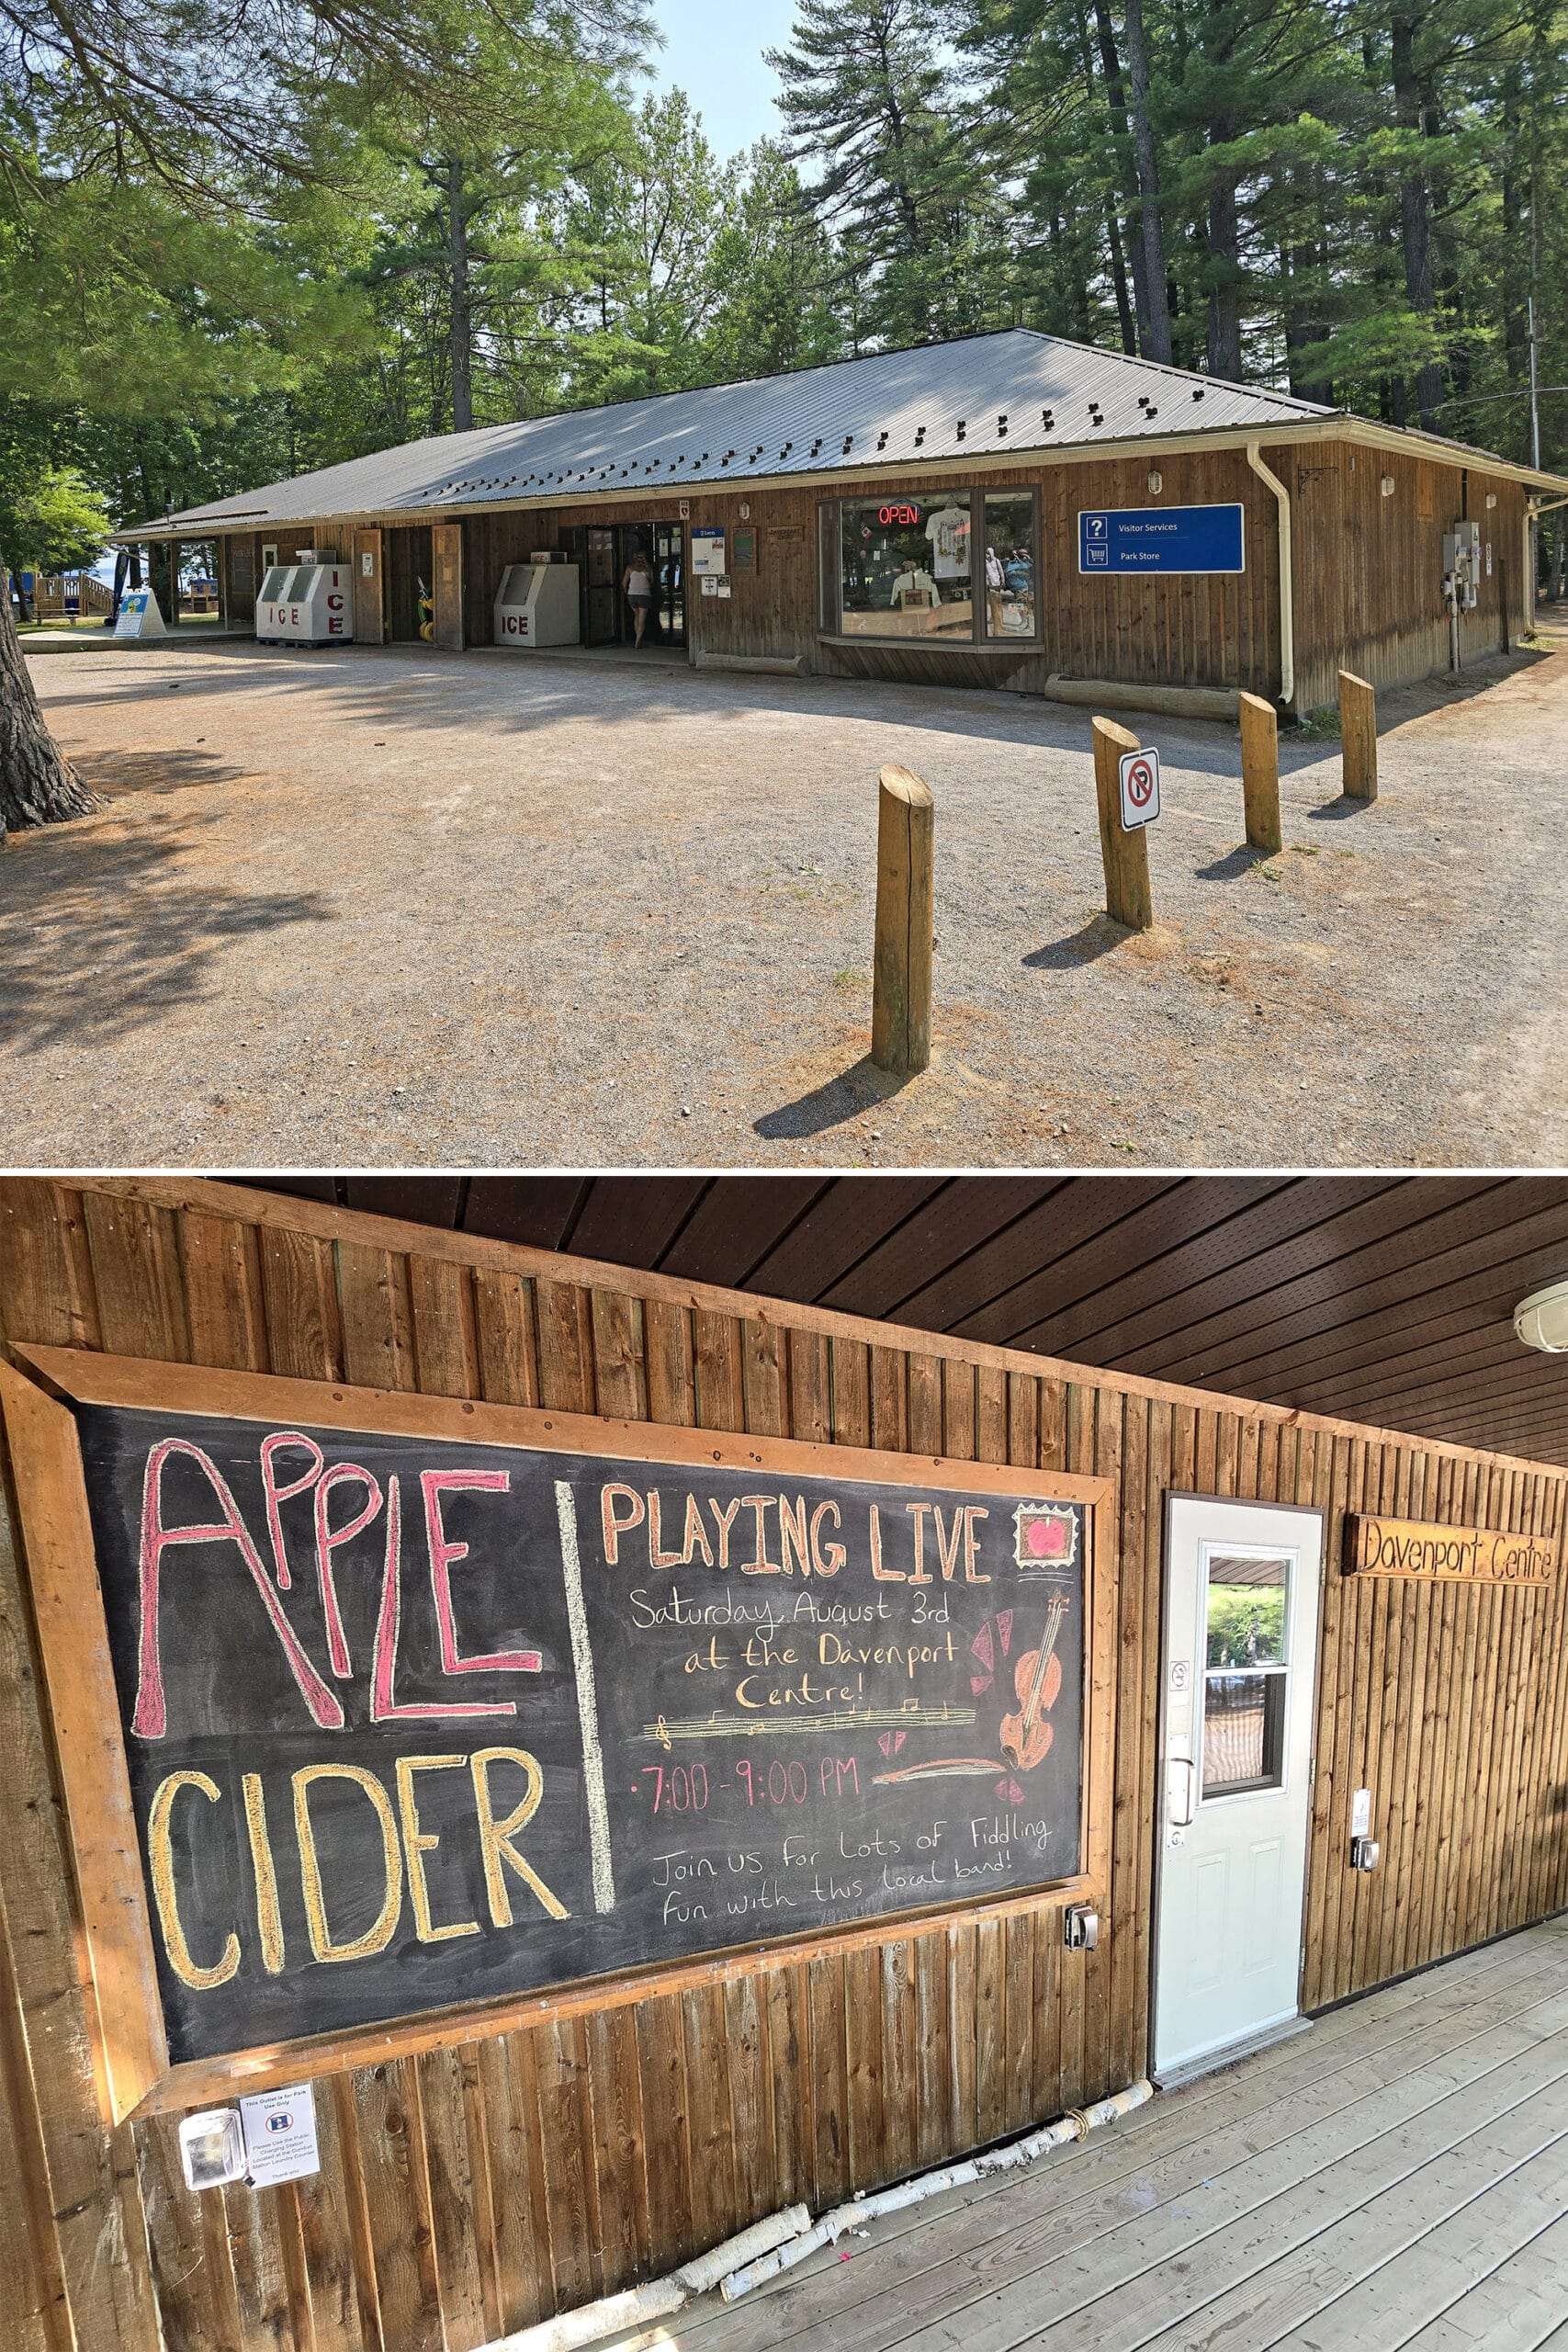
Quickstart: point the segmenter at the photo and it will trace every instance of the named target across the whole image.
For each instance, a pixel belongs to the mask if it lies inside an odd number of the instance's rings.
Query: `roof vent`
[[[1205,396],[1205,388],[1198,387],[1193,390],[1191,397],[1196,401],[1201,401]]]
[[[917,428],[915,435],[915,445],[918,448],[923,441],[926,434],[927,429],[923,424]]]
[[[956,436],[961,440],[966,436],[966,420],[959,418],[956,422]]]
[[[1158,413],[1157,407],[1152,403],[1149,403],[1146,411],[1147,418],[1152,421]]]
[[[886,447],[889,436],[885,428],[879,435],[875,447],[880,451]]]
[[[1004,413],[998,415],[998,434],[1005,436],[1009,431],[1008,415]]]
[[[853,435],[852,434],[845,436],[842,447],[843,453],[848,454],[852,445]]]

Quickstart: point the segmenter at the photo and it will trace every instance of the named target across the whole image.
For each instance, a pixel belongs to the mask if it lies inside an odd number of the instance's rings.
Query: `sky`
[[[773,101],[778,82],[761,57],[767,48],[786,46],[795,11],[791,0],[654,0],[654,18],[666,41],[655,62],[653,86],[661,92],[677,85],[685,90],[702,117],[708,141],[718,155],[727,158],[763,136],[777,136],[783,127]]]

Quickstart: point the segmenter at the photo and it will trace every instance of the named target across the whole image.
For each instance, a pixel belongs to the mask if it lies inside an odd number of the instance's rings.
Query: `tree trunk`
[[[1129,294],[1127,275],[1116,209],[1108,194],[1105,206],[1105,221],[1122,349],[1127,356],[1135,356],[1137,349],[1136,324]]]
[[[1240,263],[1238,220],[1235,176],[1225,173],[1211,187],[1208,226],[1209,260],[1212,275],[1207,333],[1207,363],[1210,375],[1229,381],[1238,381],[1242,371],[1239,301]],[[1225,142],[1235,135],[1234,126],[1216,120],[1211,127],[1211,143]]]
[[[472,373],[472,299],[466,220],[463,209],[463,176],[460,164],[455,157],[448,162],[448,228],[451,282],[451,326],[450,331],[453,431],[465,433],[473,429]]]
[[[8,829],[30,828],[83,815],[100,805],[62,753],[46,726],[22,653],[12,612],[8,579],[0,565],[0,840]]]
[[[1130,356],[1147,345],[1151,330],[1146,290],[1147,278],[1142,237],[1133,239],[1131,256],[1134,306],[1136,315],[1135,333],[1127,316],[1121,258],[1121,241],[1111,208],[1108,205],[1113,267],[1117,270],[1118,300],[1124,349]],[[1106,0],[1095,0],[1095,28],[1112,136],[1121,156],[1127,153],[1128,125],[1122,67]],[[1124,190],[1130,198],[1135,193],[1135,176]]]
[[[1150,71],[1141,0],[1126,0],[1125,28],[1132,96],[1131,116],[1140,199],[1140,233],[1143,249],[1149,322],[1143,356],[1169,365],[1173,356],[1156,158],[1149,110]]]
[[[1401,181],[1401,231],[1407,300],[1419,316],[1429,319],[1435,309],[1431,244],[1430,197],[1427,173],[1420,169],[1406,172]],[[1391,67],[1396,119],[1402,127],[1429,136],[1431,109],[1429,96],[1420,87],[1415,59],[1415,20],[1402,7],[1394,12],[1391,27]],[[1442,369],[1430,359],[1416,371],[1416,401],[1422,428],[1436,432],[1442,394]]]
[[[1330,388],[1322,377],[1322,356],[1311,373],[1305,356],[1307,349],[1325,344],[1328,331],[1318,306],[1329,239],[1312,175],[1297,172],[1291,174],[1293,217],[1302,221],[1316,220],[1318,235],[1305,234],[1280,243],[1280,266],[1284,334],[1289,387],[1293,397],[1307,400],[1326,400]]]

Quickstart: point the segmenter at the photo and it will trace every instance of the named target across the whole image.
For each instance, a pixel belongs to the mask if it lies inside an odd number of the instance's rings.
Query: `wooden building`
[[[1533,512],[1568,493],[1568,482],[1432,435],[1021,330],[412,444],[195,509],[121,537],[217,539],[229,619],[246,624],[267,571],[309,550],[354,566],[357,642],[416,641],[429,595],[434,644],[453,650],[492,644],[492,605],[508,567],[547,551],[578,565],[584,643],[626,643],[633,630],[621,583],[632,555],[646,556],[656,582],[652,639],[705,662],[1050,692],[1102,682],[1227,696],[1247,688],[1299,713],[1333,701],[1340,666],[1390,686],[1449,667],[1454,648],[1445,584],[1457,533],[1466,541],[1456,641],[1461,662],[1510,647],[1531,622]]]
[[[1551,1179],[316,1179],[262,1190],[193,1179],[0,1180],[0,2290],[14,2352],[457,2352],[671,2267],[794,2199],[818,2207],[1061,2114],[1148,2072],[1178,1950],[1223,1954],[1224,1904],[1176,1937],[1168,1904],[1209,1785],[1290,1804],[1301,1845],[1247,1932],[1286,1951],[1289,2011],[1314,2012],[1568,1905],[1568,1659],[1560,1553],[1568,1490],[1568,1359],[1529,1354],[1512,1335],[1514,1303],[1568,1267],[1568,1183]],[[259,1414],[291,1433],[379,1430],[381,1476],[412,1430],[495,1447],[577,1445],[655,1462],[749,1464],[752,1484],[848,1474],[964,1492],[1046,1561],[1086,1537],[1057,1765],[1080,1771],[1082,1838],[1043,1884],[944,1881],[942,1894],[802,1934],[791,1919],[679,1958],[479,1998],[462,1942],[412,1962],[451,1970],[436,2005],[376,2013],[306,2041],[182,2063],[165,2031],[186,1994],[139,1957],[153,1944],[112,1677],[94,1630],[115,1593],[115,1532],[96,1482],[117,1413],[168,1446],[209,1425],[237,1485],[241,1420]],[[179,2115],[266,2085],[314,2083],[320,2167],[282,2186],[186,2187]],[[175,1842],[153,1906],[186,1986],[247,1982],[258,1930],[204,1897]],[[1203,1744],[1182,1750],[1185,1667],[1170,1596],[1186,1511],[1223,1534],[1209,1568]],[[1008,1645],[1002,1612],[967,1582],[956,1531],[919,1503],[936,1542],[924,1585],[984,1616],[961,1661],[977,1693]],[[1250,1736],[1235,1692],[1288,1669],[1308,1758],[1223,1758]],[[1312,1555],[1297,1635],[1230,1636],[1236,1587]],[[487,1698],[518,1657],[474,1657],[473,1563],[432,1533],[432,1570],[460,1584],[453,1658]],[[280,1867],[252,1990],[288,1989],[298,1925]],[[433,1937],[452,1934],[432,1835],[411,1835]],[[322,1591],[355,1493],[322,1511]],[[354,1972],[316,1967],[300,1997],[350,2000]],[[187,1696],[164,1597],[169,1725]],[[908,1539],[873,1569],[906,1607]],[[1070,1905],[1099,1915],[1093,1949],[1064,1939]],[[421,1686],[401,1660],[383,1695],[407,1713]],[[1362,1790],[1378,1865],[1351,1866]],[[629,1528],[644,1506],[626,1485],[608,1510]],[[469,1747],[473,1734],[438,1724],[423,1744]],[[343,1578],[348,1642],[370,1621]],[[310,1606],[315,1578],[296,1575],[288,1611]]]

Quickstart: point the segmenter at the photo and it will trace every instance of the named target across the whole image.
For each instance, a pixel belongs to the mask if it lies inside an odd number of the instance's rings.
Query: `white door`
[[[1287,2021],[1298,2013],[1323,1521],[1315,1510],[1174,1496],[1168,1500],[1160,1772],[1162,1813],[1157,1894],[1154,2035],[1155,2068],[1169,2072]]]

